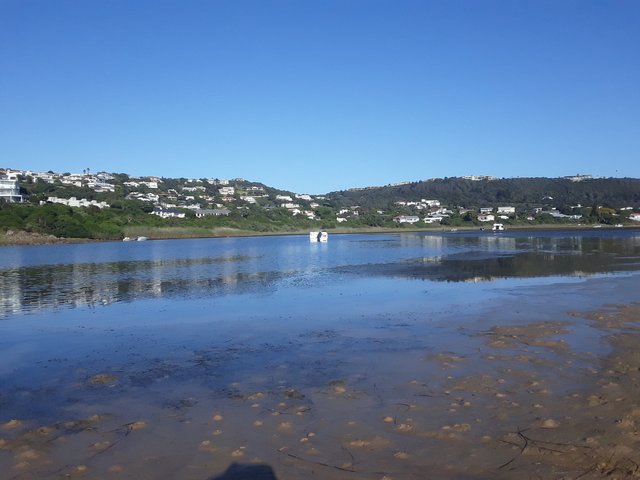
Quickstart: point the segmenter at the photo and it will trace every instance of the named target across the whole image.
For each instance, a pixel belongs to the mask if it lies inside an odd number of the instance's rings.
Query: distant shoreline
[[[226,228],[195,232],[179,228],[163,228],[144,232],[148,240],[167,240],[213,238],[250,237],[271,236],[304,235],[308,234],[308,230],[283,231],[271,232],[248,231]],[[22,231],[9,231],[0,235],[0,246],[19,246],[111,242],[116,242],[119,240],[104,240],[84,238],[62,238],[51,235]],[[481,232],[481,227],[475,226],[471,227],[466,226],[462,227],[399,228],[369,227],[357,228],[344,228],[328,229],[327,232],[333,235],[361,234],[400,233],[443,233],[466,232]],[[617,227],[605,225],[597,226],[590,225],[543,224],[539,225],[508,226],[505,231],[546,231],[573,230],[577,231],[598,230],[635,230],[640,229],[640,225],[626,225],[622,227]],[[492,228],[486,227],[484,232],[490,232]]]

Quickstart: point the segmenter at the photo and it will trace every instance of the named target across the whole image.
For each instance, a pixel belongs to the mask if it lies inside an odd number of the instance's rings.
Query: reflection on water
[[[640,267],[640,236],[634,231],[619,232],[523,233],[511,232],[507,234],[467,233],[333,236],[328,244],[310,245],[301,236],[258,238],[149,242],[149,248],[134,250],[128,244],[68,245],[61,247],[16,247],[4,249],[0,264],[0,315],[66,306],[94,305],[161,297],[197,297],[249,292],[270,292],[282,281],[303,276],[324,274],[330,279],[337,275],[389,276],[436,281],[473,281],[497,278],[584,275],[635,270]]]
[[[557,276],[583,276],[616,271],[628,271],[640,269],[638,259],[619,258],[606,254],[579,255],[538,252],[527,252],[504,255],[489,255],[485,252],[471,252],[467,254],[457,254],[446,257],[427,257],[408,261],[403,264],[397,263],[384,265],[368,266],[365,270],[359,269],[360,273],[368,274],[389,275],[417,279],[440,281],[488,281],[501,278]]]
[[[419,243],[427,247],[437,249],[442,255],[426,256],[388,264],[354,268],[348,267],[341,269],[367,275],[389,275],[417,279],[440,281],[488,281],[499,278],[561,276],[582,276],[612,272],[632,271],[640,268],[640,236],[623,237],[575,236],[533,236],[523,237],[515,236],[491,235],[478,237],[436,236],[415,237],[402,239],[404,245]]]
[[[4,270],[0,279],[0,289],[2,296],[0,311],[5,314],[12,311],[29,311],[46,307],[73,306],[103,304],[153,297],[193,296],[200,294],[221,294],[232,290],[238,293],[255,285],[265,285],[284,275],[279,272],[246,272],[238,271],[237,265],[247,261],[250,257],[235,256],[235,257],[134,261],[99,263],[89,263],[31,267]]]

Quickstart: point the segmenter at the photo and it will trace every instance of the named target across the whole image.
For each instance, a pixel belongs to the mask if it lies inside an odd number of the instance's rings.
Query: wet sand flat
[[[640,303],[610,305],[594,310],[527,310],[526,300],[504,300],[502,315],[496,316],[495,307],[457,319],[443,317],[437,329],[424,330],[419,319],[382,319],[340,328],[303,330],[262,343],[253,338],[195,350],[174,345],[168,352],[135,360],[135,347],[124,364],[100,364],[98,348],[84,365],[71,361],[75,369],[69,376],[64,358],[48,358],[38,385],[2,391],[2,408],[23,413],[0,424],[0,465],[7,478],[216,478],[234,464],[281,479],[308,478],[348,479],[473,478],[632,478],[639,475],[640,400]],[[577,330],[590,330],[583,343],[575,345]],[[519,315],[511,309],[518,302],[523,310]],[[607,280],[592,281],[595,290]],[[21,410],[16,403],[30,406]]]

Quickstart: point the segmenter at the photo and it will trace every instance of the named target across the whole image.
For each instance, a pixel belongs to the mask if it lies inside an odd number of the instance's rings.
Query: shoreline
[[[256,237],[299,235],[307,235],[309,230],[278,231],[274,232],[241,230],[229,228],[212,229],[209,235],[181,232],[181,227],[157,229],[155,236],[152,232],[145,232],[148,240],[167,240],[217,238]],[[116,239],[102,239],[57,237],[53,235],[22,231],[8,231],[0,234],[0,247],[9,246],[31,246],[61,244],[93,243],[104,242],[117,242],[122,240]],[[446,233],[491,232],[491,230],[479,226],[447,227],[438,227],[412,228],[363,227],[359,228],[338,228],[324,230],[333,235],[366,234],[403,233]],[[613,230],[640,230],[640,225],[626,225],[622,227],[616,227],[609,225],[578,225],[542,224],[540,225],[524,225],[508,226],[505,231],[566,231]]]

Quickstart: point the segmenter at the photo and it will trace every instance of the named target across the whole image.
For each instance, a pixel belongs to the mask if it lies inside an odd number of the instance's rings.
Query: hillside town
[[[77,209],[112,210],[116,207],[121,210],[128,204],[137,206],[145,215],[174,220],[190,219],[196,222],[209,218],[232,218],[247,219],[260,214],[278,215],[292,218],[290,226],[320,224],[322,228],[376,226],[408,226],[413,227],[490,225],[496,222],[504,224],[572,223],[577,225],[593,223],[605,223],[618,226],[640,222],[640,210],[637,205],[585,205],[578,203],[567,205],[556,205],[552,196],[546,195],[536,204],[455,204],[436,198],[411,198],[405,194],[398,194],[389,201],[376,207],[353,204],[331,194],[321,195],[302,194],[280,190],[240,178],[228,179],[209,178],[173,179],[151,176],[138,177],[122,174],[102,172],[94,173],[87,169],[80,173],[39,172],[6,168],[0,168],[0,202],[38,206],[57,204]],[[498,181],[494,176],[467,176],[460,180],[475,183]],[[572,183],[594,179],[589,175],[575,175],[564,179]],[[377,189],[406,187],[409,183],[377,187]]]

